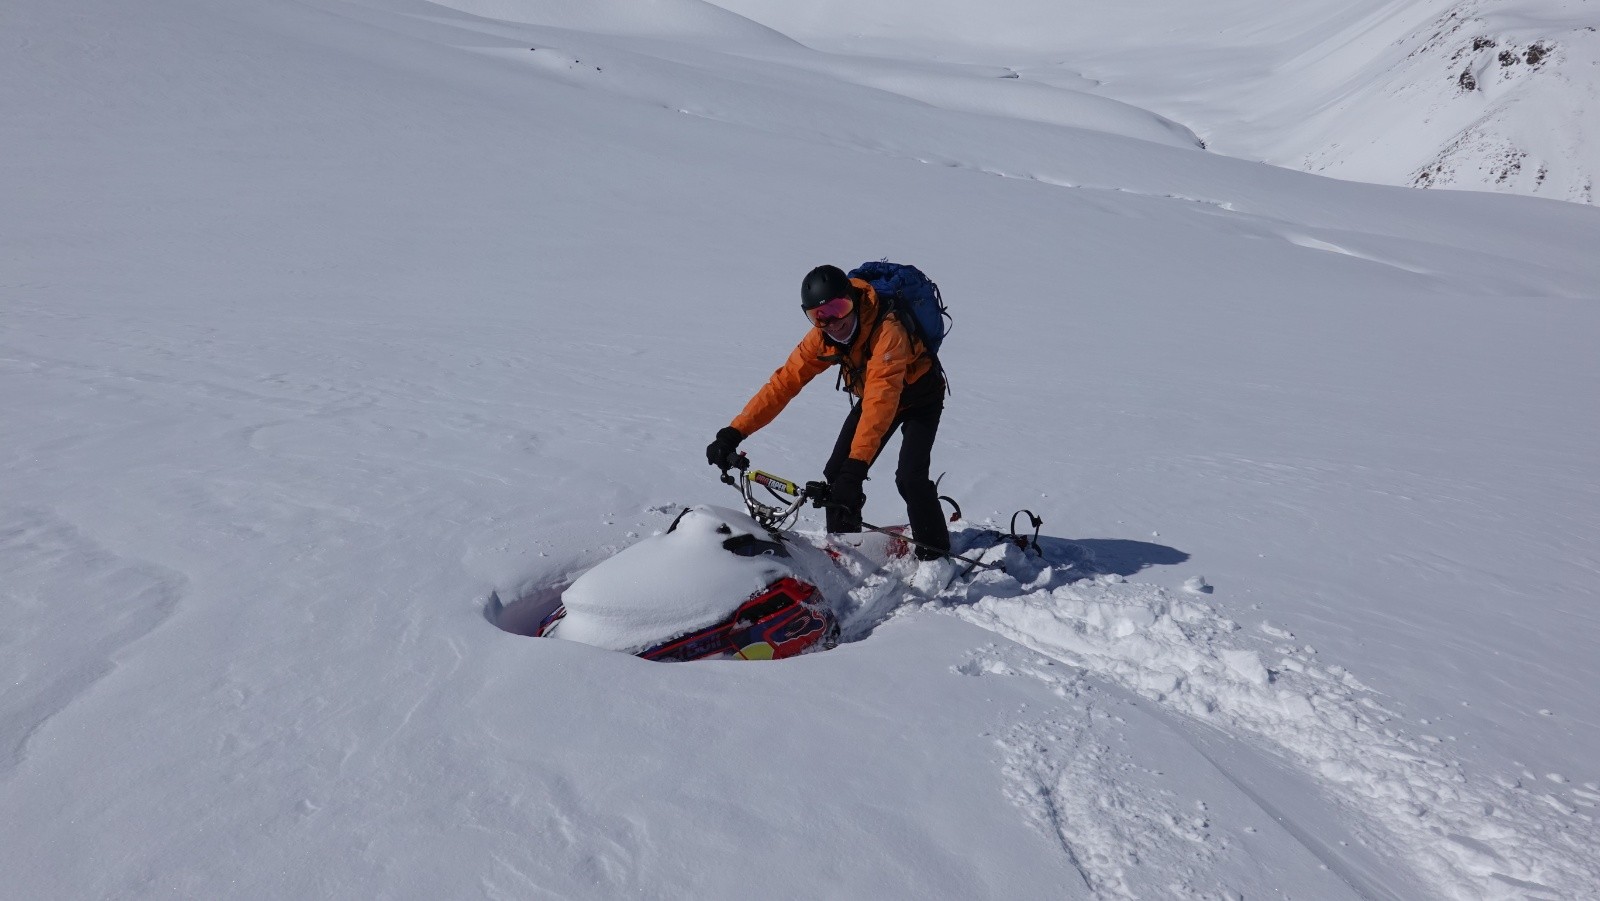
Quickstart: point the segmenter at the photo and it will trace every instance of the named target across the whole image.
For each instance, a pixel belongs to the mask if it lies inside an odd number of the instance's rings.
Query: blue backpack
[[[899,319],[921,342],[935,358],[948,329],[947,321],[951,320],[937,285],[916,267],[880,260],[867,262],[848,273],[848,277],[861,279],[871,284],[887,311],[895,311]]]

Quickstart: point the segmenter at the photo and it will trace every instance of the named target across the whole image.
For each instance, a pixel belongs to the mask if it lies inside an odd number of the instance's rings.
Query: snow
[[[1281,6],[1246,0],[1133,8],[1046,3],[587,3],[388,0],[232,3],[22,0],[7,7],[0,91],[0,868],[16,897],[748,897],[1590,897],[1600,885],[1596,577],[1600,572],[1598,212],[1564,200],[1593,168],[1591,41],[1560,0],[1458,10],[1472,26],[1421,50],[1451,3]],[[494,628],[485,601],[551,599],[606,561],[645,555],[683,505],[737,503],[700,453],[806,328],[793,293],[811,266],[886,257],[914,262],[938,280],[957,320],[943,353],[953,383],[933,464],[969,518],[955,534],[967,547],[1024,505],[1043,515],[1042,555],[996,549],[1009,568],[956,583],[897,560],[842,603],[845,642],[836,650],[773,663],[656,664],[577,641],[537,640]],[[822,378],[744,448],[757,465],[800,481],[816,477],[846,407]],[[1400,183],[1471,125],[1518,130],[1530,157],[1504,185],[1467,176],[1478,149],[1453,155],[1454,185],[1542,195],[1425,191],[1327,178],[1258,161]],[[1452,55],[1481,30],[1497,47],[1560,44],[1542,69],[1488,63],[1481,91],[1457,92]],[[867,482],[869,521],[901,521],[889,469]],[[1359,151],[1383,128],[1431,118],[1424,132],[1391,133],[1392,166]]]
[[[1484,782],[1461,772],[1461,764],[1436,750],[1439,739],[1426,734],[1409,735],[1392,730],[1395,715],[1369,689],[1340,668],[1323,668],[1314,650],[1278,646],[1270,650],[1237,646],[1239,626],[1203,603],[1180,600],[1145,585],[1075,581],[1052,588],[1038,588],[1039,575],[1028,574],[1034,590],[1019,594],[1012,578],[985,574],[954,599],[954,613],[1048,656],[1111,679],[1128,690],[1234,732],[1251,734],[1335,787],[1338,799],[1383,825],[1431,886],[1488,885],[1507,879],[1538,885],[1595,885],[1600,876],[1592,861],[1567,868],[1565,849],[1569,835],[1583,833],[1591,821],[1557,798]],[[1501,839],[1516,834],[1516,847],[1498,847]],[[1563,816],[1551,817],[1540,805],[1551,803]]]
[[[1588,4],[1571,0],[1373,0],[1271,4],[1250,0],[1116,4],[1015,0],[1002,4],[923,4],[900,0],[776,4],[766,0],[730,0],[724,5],[820,47],[880,55],[885,42],[902,54],[965,60],[1004,59],[1019,86],[1059,86],[1134,103],[1195,129],[1217,151],[1339,177],[1388,184],[1500,191],[1592,203],[1600,158],[1595,132],[1600,95],[1593,68],[1600,63],[1600,35]]]
[[[668,532],[640,540],[578,578],[561,595],[567,611],[557,630],[559,637],[617,651],[638,652],[724,620],[739,604],[782,577],[798,574],[786,560],[773,555],[739,556],[724,549],[724,541],[741,536],[757,536],[770,541],[762,527],[744,513],[703,504],[685,511]]]

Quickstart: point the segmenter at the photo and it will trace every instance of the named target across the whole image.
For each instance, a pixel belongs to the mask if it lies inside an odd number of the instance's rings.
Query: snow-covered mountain
[[[1587,0],[1376,0],[1282,4],[1252,0],[1118,4],[1021,0],[1000,4],[949,4],[931,9],[901,0],[776,4],[766,0],[732,0],[724,5],[825,46],[868,51],[883,47],[1012,65],[1021,81],[1058,81],[1064,70],[1089,79],[1092,91],[1159,111],[1202,135],[1215,151],[1348,179],[1400,185],[1499,191],[1591,203],[1600,162],[1600,16]]]
[[[1451,8],[1402,6],[1129,5],[579,0],[19,0],[0,12],[0,895],[23,898],[1038,897],[1584,898],[1600,887],[1600,661],[1599,576],[1600,209],[1535,197],[1360,184],[1250,160],[1302,118],[1310,154],[1320,103],[1406,104],[1348,73],[1404,63],[1461,110],[1503,88],[1508,115],[1533,115],[1538,79],[1581,86],[1582,41],[1554,5],[1436,29]],[[933,459],[974,534],[1025,507],[1042,515],[1046,551],[940,591],[902,572],[837,650],[769,663],[657,664],[572,641],[532,639],[495,627],[486,599],[542,597],[669,524],[684,504],[736,504],[701,450],[808,329],[795,294],[808,268],[883,257],[917,263],[938,280],[956,323],[941,355],[953,383]],[[744,447],[758,465],[800,481],[816,477],[847,406],[822,378]],[[1520,174],[1550,196],[1568,171],[1531,144]],[[883,462],[867,484],[872,521],[903,515]],[[1418,173],[1469,120],[1404,144]]]
[[[1600,40],[1595,12],[1587,3],[1537,2],[1470,2],[1448,4],[1388,3],[1365,9],[1341,5],[1343,15],[1310,23],[1320,37],[1244,88],[1234,122],[1217,122],[1218,146],[1233,144],[1231,132],[1240,132],[1239,150],[1273,162],[1344,178],[1421,187],[1452,187],[1520,193],[1591,203],[1600,159],[1600,75]]]

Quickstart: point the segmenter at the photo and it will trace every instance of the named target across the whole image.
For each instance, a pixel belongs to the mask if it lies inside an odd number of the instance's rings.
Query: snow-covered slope
[[[1418,186],[1503,191],[1591,203],[1600,162],[1600,71],[1600,39],[1588,4],[1528,0],[1514,3],[1470,0],[1449,4],[1390,3],[1374,8],[1347,8],[1344,17],[1314,22],[1315,41],[1286,55],[1258,84],[1244,84],[1231,120],[1214,125],[1219,148],[1343,178]]]
[[[1586,897],[1600,881],[1597,554],[1600,210],[1539,199],[1346,183],[1200,150],[1183,113],[1039,61],[1009,68],[990,51],[1021,34],[1042,54],[1072,10],[1029,24],[1000,9],[925,3],[917,38],[962,52],[909,58],[848,34],[696,3],[150,2],[24,0],[6,7],[0,95],[0,873],[15,897],[1157,897]],[[975,528],[1025,506],[1044,515],[1046,555],[936,597],[909,570],[875,586],[868,623],[837,650],[773,664],[670,665],[500,631],[483,616],[487,596],[532,597],[665,527],[682,504],[733,502],[701,451],[800,336],[795,289],[809,267],[885,256],[917,262],[938,279],[957,320],[943,355],[954,385],[934,459]],[[821,380],[745,447],[758,465],[801,480],[815,477],[846,406]],[[870,518],[889,522],[901,512],[881,465],[868,485]]]
[[[1352,145],[1366,137],[1366,150],[1307,152],[1307,167],[1346,177],[1389,180],[1409,154],[1383,151],[1382,122],[1423,113],[1425,145],[1444,143],[1433,158],[1416,169],[1410,183],[1422,187],[1447,186],[1501,190],[1593,203],[1600,162],[1600,69],[1600,42],[1595,13],[1587,4],[1475,3],[1455,6],[1429,26],[1434,30],[1414,33],[1404,42],[1415,68],[1394,79],[1390,103],[1351,104],[1368,107],[1372,115],[1360,128],[1354,115],[1335,125]],[[1440,91],[1439,70],[1453,74],[1454,91]],[[1409,91],[1404,88],[1406,78],[1415,78]]]
[[[728,0],[720,4],[824,46],[868,52],[921,53],[1010,65],[1024,85],[1087,79],[1094,91],[1156,110],[1203,135],[1213,150],[1349,179],[1403,185],[1500,191],[1592,203],[1600,163],[1600,33],[1592,4],[1579,0],[1377,0],[1281,4],[1254,0],[1109,4],[1015,0],[999,4],[949,4],[932,7],[900,0],[782,4],[763,0]]]

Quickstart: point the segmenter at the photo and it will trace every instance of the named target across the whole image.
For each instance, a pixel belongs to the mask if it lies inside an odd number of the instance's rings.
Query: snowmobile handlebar
[[[760,470],[751,470],[747,454],[736,452],[728,457],[729,466],[722,470],[721,481],[739,489],[749,513],[763,527],[775,532],[789,527],[804,504],[809,500],[816,507],[828,506],[830,502],[827,482],[812,481],[801,487],[797,483]],[[1004,571],[1002,562],[984,562],[935,548],[929,548],[944,556],[967,565],[966,573],[976,569]],[[862,529],[900,538],[917,547],[929,547],[899,532],[892,531],[862,521]],[[753,494],[753,485],[759,485],[767,489],[782,506],[765,503]],[[728,469],[739,469],[740,477],[729,475]]]
[[[751,470],[747,455],[737,452],[729,456],[726,466],[722,468],[721,481],[738,489],[751,516],[765,528],[775,531],[788,528],[808,498],[809,485],[803,488],[791,481],[760,470]],[[763,487],[778,501],[778,505],[770,504],[755,496],[753,492],[756,485]],[[731,474],[728,470],[738,470],[738,475]]]

